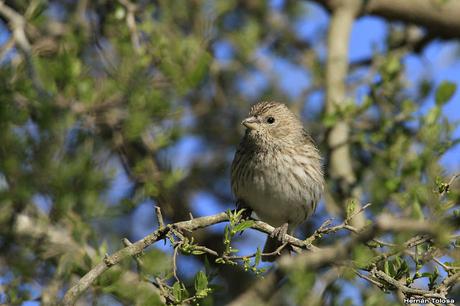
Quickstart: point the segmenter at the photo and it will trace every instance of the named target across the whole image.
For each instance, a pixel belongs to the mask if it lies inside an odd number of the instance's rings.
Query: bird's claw
[[[252,214],[253,210],[246,205],[245,204],[242,200],[238,200],[236,204],[236,209],[239,210],[244,209],[244,210],[241,215],[241,216],[243,220],[250,219]]]
[[[275,238],[276,238],[283,244],[287,242],[286,236],[288,229],[288,223],[285,223],[279,227],[275,228],[271,234],[270,233],[270,237]]]
[[[251,219],[252,209],[248,208],[245,208],[245,209],[241,215],[242,219],[244,220],[248,219],[247,220]]]

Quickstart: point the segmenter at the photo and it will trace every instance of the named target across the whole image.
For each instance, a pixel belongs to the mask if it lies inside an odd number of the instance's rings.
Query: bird
[[[236,200],[237,208],[245,208],[256,213],[258,219],[271,225],[276,228],[267,239],[262,254],[274,253],[261,259],[265,261],[274,261],[281,252],[275,252],[286,242],[284,238],[287,233],[292,234],[296,227],[302,223],[313,214],[324,190],[324,178],[322,168],[322,158],[312,138],[304,128],[302,122],[285,104],[272,101],[264,101],[251,106],[248,117],[240,123],[246,128],[245,133],[238,146],[231,167],[231,188]]]

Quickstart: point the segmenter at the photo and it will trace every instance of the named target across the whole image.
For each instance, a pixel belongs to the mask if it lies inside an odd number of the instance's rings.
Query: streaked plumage
[[[323,176],[321,166],[321,157],[311,138],[304,129],[299,119],[283,104],[272,102],[262,102],[253,106],[250,110],[249,117],[242,122],[247,128],[244,136],[239,145],[232,164],[231,176],[232,182],[232,190],[238,201],[254,210],[259,218],[275,227],[279,227],[287,223],[289,232],[309,217],[314,211],[323,191]],[[265,249],[264,252],[270,252],[275,251]]]

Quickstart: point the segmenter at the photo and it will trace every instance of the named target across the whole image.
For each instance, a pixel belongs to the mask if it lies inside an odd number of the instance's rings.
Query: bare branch
[[[155,206],[156,216],[158,224],[159,229],[160,228],[163,228],[165,226],[162,214],[161,209],[159,206]]]
[[[364,5],[359,12],[360,15],[375,15],[385,18],[389,20],[400,21],[407,23],[412,23],[426,28],[431,32],[442,38],[459,38],[460,28],[460,1],[439,1],[425,0],[409,1],[387,0],[371,0],[369,1],[363,1]],[[349,0],[314,0],[329,11],[333,11],[341,6],[344,6]]]

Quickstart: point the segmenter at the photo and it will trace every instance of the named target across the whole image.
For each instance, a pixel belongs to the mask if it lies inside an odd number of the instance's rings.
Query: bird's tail
[[[284,244],[277,238],[273,238],[269,236],[266,241],[263,251],[263,253],[272,253],[274,252]],[[288,247],[289,246],[285,246],[280,252],[279,251],[280,255],[276,254],[269,256],[263,256],[262,261],[268,262],[272,262],[274,261],[281,255],[290,253]]]

